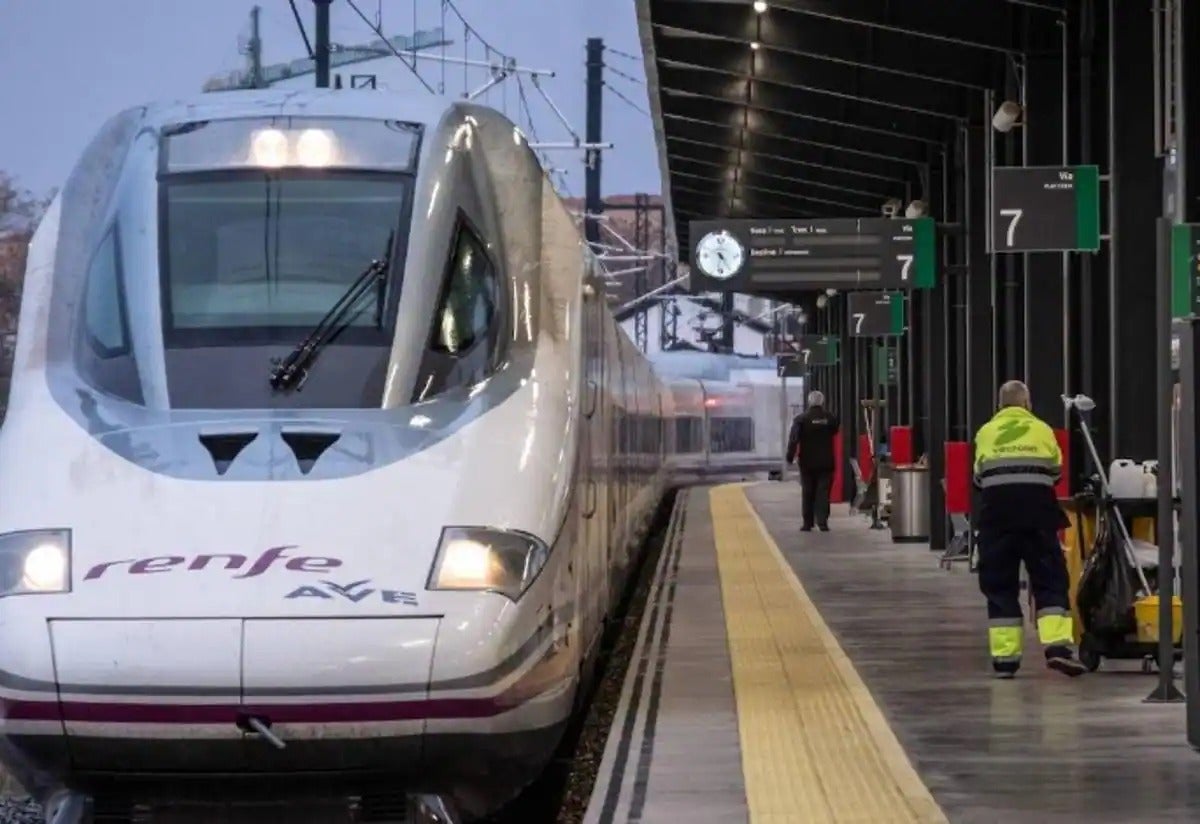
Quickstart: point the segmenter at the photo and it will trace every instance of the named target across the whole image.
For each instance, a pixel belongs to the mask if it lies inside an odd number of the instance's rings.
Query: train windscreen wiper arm
[[[333,341],[349,324],[352,318],[348,313],[374,287],[382,284],[386,275],[394,233],[389,235],[386,254],[382,260],[373,260],[317,324],[305,339],[292,350],[287,357],[273,366],[269,378],[271,386],[276,390],[296,388],[302,385],[307,376],[309,367],[323,347]],[[382,316],[382,295],[376,314]]]

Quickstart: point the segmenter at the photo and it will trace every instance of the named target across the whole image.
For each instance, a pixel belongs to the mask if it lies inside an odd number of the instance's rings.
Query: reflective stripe
[[[1014,655],[999,657],[993,657],[993,662],[1002,664],[1007,663],[1020,663],[1022,655],[1018,654]]]
[[[1005,474],[999,475],[984,476],[979,479],[979,485],[983,488],[999,486],[1020,484],[1051,487],[1056,486],[1056,478],[1039,474]]]
[[[1029,456],[1023,456],[1019,458],[998,458],[992,457],[981,459],[978,463],[978,471],[984,472],[991,469],[1014,467],[1033,467],[1044,468],[1059,471],[1059,462],[1052,458]]]
[[[1041,615],[1037,620],[1039,639],[1044,646],[1070,645],[1074,644],[1072,616],[1063,614],[1061,615]]]
[[[991,656],[995,660],[1008,659],[1014,657],[1019,658],[1022,650],[1023,628],[1019,626],[991,626],[988,631]]]

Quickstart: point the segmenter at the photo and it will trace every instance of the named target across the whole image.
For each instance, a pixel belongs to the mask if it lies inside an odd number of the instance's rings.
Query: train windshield
[[[139,276],[151,269],[121,211],[89,268],[83,304],[83,334],[77,340],[84,371],[104,390],[138,403],[156,379],[156,361],[165,366],[166,392],[171,408],[370,408],[379,405],[387,371],[407,247],[421,126],[393,121],[343,118],[262,117],[182,123],[164,130],[157,155],[157,268],[153,281]],[[340,298],[353,291],[357,299],[306,376],[303,393],[281,391],[271,383],[272,368],[309,336]],[[154,339],[135,331],[154,303],[161,312],[162,355],[153,352]],[[373,261],[383,261],[370,290],[351,289]]]
[[[292,343],[318,323],[374,259],[387,259],[408,198],[404,180],[358,178],[351,175],[293,176],[262,174],[250,179],[182,179],[165,184],[162,222],[165,238],[162,279],[165,339],[168,347],[268,340]],[[355,304],[343,340],[370,341],[374,336],[361,332],[383,332],[385,317],[385,290],[370,290]]]

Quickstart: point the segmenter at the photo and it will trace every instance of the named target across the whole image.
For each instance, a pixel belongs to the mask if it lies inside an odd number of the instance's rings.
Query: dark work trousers
[[[803,527],[812,528],[815,524],[823,528],[827,526],[830,510],[830,493],[833,476],[832,470],[817,470],[801,469]]]
[[[1004,531],[981,530],[980,537],[978,578],[981,591],[987,598],[988,620],[1021,618],[1019,566],[1024,563],[1037,610],[1070,610],[1068,572],[1056,531],[1040,530]]]

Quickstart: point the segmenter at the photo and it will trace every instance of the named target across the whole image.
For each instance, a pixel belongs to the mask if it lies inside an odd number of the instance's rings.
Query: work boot
[[[1047,667],[1070,677],[1077,677],[1087,672],[1087,668],[1080,662],[1071,648],[1064,645],[1048,647],[1045,652]]]
[[[811,532],[814,528],[810,525],[803,525],[800,531],[803,532]]]
[[[1013,679],[1020,666],[1020,661],[997,661],[993,660],[993,667],[994,677],[1006,680]]]

